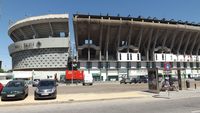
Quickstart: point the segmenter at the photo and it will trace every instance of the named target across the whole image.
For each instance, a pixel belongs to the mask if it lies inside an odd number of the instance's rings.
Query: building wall
[[[29,80],[36,79],[45,79],[49,78],[50,79],[54,79],[56,75],[57,77],[57,79],[60,80],[60,77],[63,75],[65,75],[65,71],[37,71],[31,70],[33,71],[13,71],[14,78],[17,79],[25,79]]]
[[[67,54],[66,48],[50,48],[48,49],[38,49],[23,51],[17,52],[12,54],[12,61],[13,69],[33,69],[38,68],[36,69],[43,68],[66,68],[68,58],[69,54],[68,52]]]

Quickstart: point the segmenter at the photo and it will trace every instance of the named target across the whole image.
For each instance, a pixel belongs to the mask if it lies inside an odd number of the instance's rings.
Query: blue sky
[[[162,20],[162,18],[180,20],[193,22],[200,23],[200,0],[97,0],[41,0],[0,0],[0,16],[1,14],[0,21],[0,58],[3,62],[2,68],[6,70],[13,68],[11,62],[11,57],[9,56],[8,47],[12,43],[12,41],[7,34],[9,20],[16,21],[24,18],[27,16],[34,16],[52,13],[69,13],[70,17],[70,30],[71,38],[74,38],[74,35],[72,23],[72,15],[78,12],[85,14],[93,14],[97,15],[101,13],[102,14],[116,15],[120,14],[120,16],[128,16],[129,14],[134,17],[136,17],[140,15],[144,17],[149,17],[147,16],[156,17]]]

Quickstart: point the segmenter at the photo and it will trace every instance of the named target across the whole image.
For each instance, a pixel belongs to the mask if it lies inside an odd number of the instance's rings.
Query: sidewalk
[[[13,105],[17,106],[24,105],[44,104],[57,103],[62,103],[79,102],[89,101],[106,100],[119,99],[136,98],[151,98],[151,96],[138,91],[134,91],[132,92],[128,92],[110,93],[97,93],[99,94],[93,93],[88,93],[70,94],[65,94],[57,95],[57,99],[49,100],[34,100],[34,96],[31,95],[26,98],[25,100],[11,101],[0,101],[0,107],[3,106],[9,106]]]
[[[59,103],[63,103],[80,102],[93,101],[104,100],[123,99],[135,98],[140,99],[153,99],[151,100],[159,99],[163,100],[164,99],[178,99],[196,97],[200,97],[200,89],[195,89],[197,90],[191,89],[187,89],[189,90],[184,90],[176,92],[177,91],[170,91],[169,98],[167,92],[161,92],[158,94],[146,92],[138,91],[125,92],[105,93],[87,93],[69,94],[59,94],[57,95],[57,99],[43,100],[34,100],[34,96],[33,95],[29,95],[25,100],[9,101],[0,101],[0,107],[5,106],[16,106],[29,105],[46,104]]]
[[[158,94],[154,94],[153,97],[156,98],[172,99],[178,99],[187,98],[196,97],[200,97],[200,89],[195,89],[197,90],[193,89],[186,89],[188,90],[183,90],[176,92],[178,91],[170,91],[169,93],[169,97],[167,92],[161,92]]]

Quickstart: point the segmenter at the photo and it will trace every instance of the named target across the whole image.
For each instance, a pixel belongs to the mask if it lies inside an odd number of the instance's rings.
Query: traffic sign
[[[165,72],[166,71],[170,71],[171,69],[171,64],[169,62],[165,62],[164,67]]]

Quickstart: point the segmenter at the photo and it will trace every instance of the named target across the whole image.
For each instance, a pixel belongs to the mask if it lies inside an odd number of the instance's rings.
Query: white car
[[[88,73],[84,75],[83,85],[93,85],[93,78],[91,73]]]

